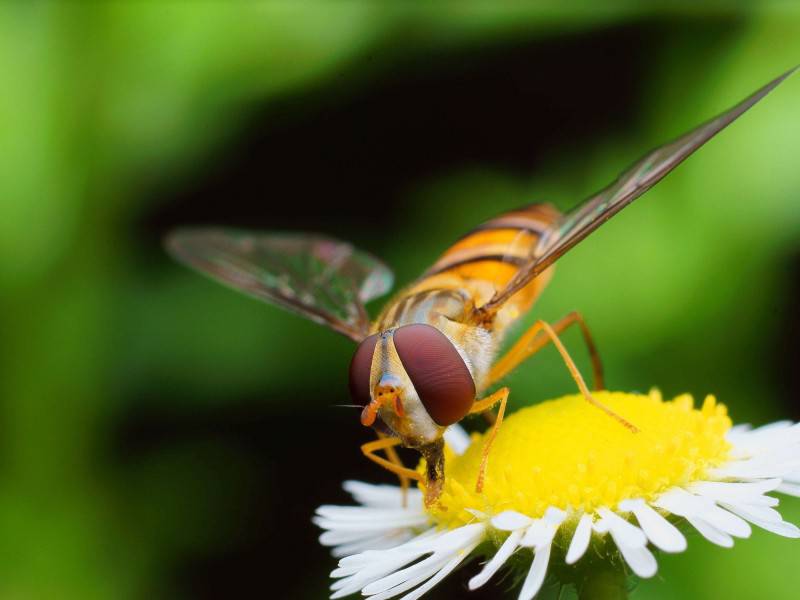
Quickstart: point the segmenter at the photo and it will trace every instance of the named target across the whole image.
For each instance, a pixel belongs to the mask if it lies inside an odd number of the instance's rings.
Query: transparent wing
[[[164,242],[170,254],[179,261],[232,288],[264,301],[280,306],[333,329],[357,341],[363,339],[368,333],[369,319],[363,304],[389,291],[393,281],[392,271],[379,260],[347,243],[321,236],[299,233],[261,233],[224,229],[182,229],[171,233]]]
[[[701,146],[754,105],[795,71],[797,67],[772,81],[731,109],[671,142],[653,150],[620,175],[613,183],[589,198],[561,218],[543,237],[531,256],[529,263],[522,268],[506,287],[480,309],[486,311],[498,307],[569,250],[622,209],[646,192]]]

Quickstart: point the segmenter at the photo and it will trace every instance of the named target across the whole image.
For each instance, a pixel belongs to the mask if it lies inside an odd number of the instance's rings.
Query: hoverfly
[[[501,358],[497,353],[511,325],[530,309],[552,275],[554,263],[571,248],[662,179],[692,153],[764,97],[795,70],[777,78],[728,111],[645,155],[606,187],[563,215],[550,204],[533,204],[490,219],[458,240],[418,279],[395,296],[371,323],[364,304],[390,291],[394,275],[381,261],[343,241],[305,233],[262,233],[221,229],[181,229],[169,234],[165,245],[176,259],[222,283],[268,303],[276,304],[345,335],[358,344],[349,369],[350,392],[362,410],[361,423],[377,430],[378,439],[361,446],[366,457],[398,475],[405,490],[410,479],[424,482],[426,506],[436,501],[444,483],[444,431],[471,413],[497,414],[486,442],[476,488],[480,491],[492,441],[501,424],[509,391],[504,387],[482,398],[484,392],[548,343],[554,343],[584,398],[635,432],[636,427],[595,400],[558,336],[569,327],[578,324],[592,357],[596,387],[602,388],[602,368],[588,329],[577,311],[552,324],[537,320]],[[425,477],[403,465],[394,449],[398,445],[415,449],[427,460]]]

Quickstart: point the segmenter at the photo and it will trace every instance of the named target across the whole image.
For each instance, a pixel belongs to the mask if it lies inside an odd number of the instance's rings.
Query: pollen
[[[620,501],[631,498],[652,499],[669,488],[704,479],[708,471],[728,460],[731,447],[724,435],[731,426],[726,407],[709,395],[698,410],[691,395],[681,395],[670,401],[663,401],[660,393],[653,389],[648,395],[601,391],[593,393],[594,397],[637,427],[640,432],[634,433],[585,400],[581,394],[567,396],[522,409],[507,417],[500,427],[490,453],[482,493],[475,492],[485,435],[473,434],[473,442],[463,455],[447,454],[444,490],[438,502],[426,510],[440,526],[455,527],[474,520],[474,509],[492,515],[510,509],[534,517],[542,516],[548,507],[590,512],[602,507],[616,508]]]

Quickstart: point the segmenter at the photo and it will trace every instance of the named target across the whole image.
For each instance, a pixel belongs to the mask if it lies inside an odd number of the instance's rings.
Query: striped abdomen
[[[484,223],[464,236],[449,248],[420,279],[402,293],[400,297],[386,308],[377,323],[379,330],[410,322],[428,322],[427,312],[438,311],[457,321],[486,302],[498,291],[503,289],[522,266],[530,261],[541,238],[560,217],[560,213],[549,204],[534,204],[527,207],[506,213]],[[549,278],[549,272],[545,272],[512,297],[503,309],[502,326],[528,310]]]

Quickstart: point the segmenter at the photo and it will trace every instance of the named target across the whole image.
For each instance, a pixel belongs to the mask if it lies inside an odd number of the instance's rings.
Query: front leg
[[[414,470],[404,467],[398,457],[398,464],[392,461],[377,455],[376,452],[382,450],[386,451],[392,449],[396,446],[401,445],[402,441],[396,437],[383,437],[380,439],[366,443],[361,446],[361,450],[365,457],[400,477],[402,485],[403,479],[410,480],[421,481],[422,478],[419,473]]]
[[[488,456],[498,430],[502,423],[509,393],[508,387],[503,387],[484,399],[475,401],[470,411],[471,414],[482,412],[489,410],[496,404],[500,404],[496,418],[491,430],[484,444],[480,466],[476,483],[476,492],[481,493],[483,487],[485,472],[488,462]]]

